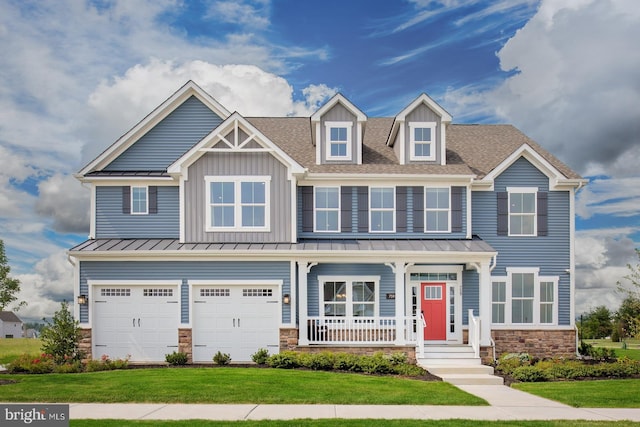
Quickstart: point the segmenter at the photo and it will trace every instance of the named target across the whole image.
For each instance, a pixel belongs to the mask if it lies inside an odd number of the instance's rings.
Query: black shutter
[[[125,214],[130,214],[131,212],[131,187],[127,186],[123,186],[122,189],[122,213]]]
[[[313,186],[302,186],[301,189],[302,215],[302,232],[313,232],[313,191]]]
[[[157,199],[158,187],[156,186],[151,186],[149,187],[148,188],[148,201],[149,205],[148,206],[148,210],[149,214],[158,214]]]
[[[452,232],[462,232],[463,226],[463,217],[462,206],[463,194],[465,190],[465,187],[452,187],[451,190],[451,222],[452,220],[451,229]]]
[[[369,232],[369,223],[368,200],[368,187],[364,186],[356,187],[357,189],[358,213],[358,232]]]
[[[407,232],[407,193],[408,187],[396,187],[396,232]]]
[[[496,192],[497,198],[497,235],[502,236],[508,235],[509,210],[508,201],[508,192]]]
[[[537,232],[538,236],[548,236],[548,192],[537,192]]]
[[[341,207],[341,213],[340,211],[341,219],[341,232],[348,233],[352,232],[352,187],[348,186],[340,187]]]
[[[412,187],[413,195],[413,231],[419,233],[424,233],[424,218],[425,214],[424,199],[424,187]]]

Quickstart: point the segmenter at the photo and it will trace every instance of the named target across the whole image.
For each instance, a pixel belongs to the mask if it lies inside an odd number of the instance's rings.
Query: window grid
[[[148,214],[148,187],[131,186],[131,214]]]
[[[425,190],[425,232],[450,232],[450,188],[431,188],[427,187]]]
[[[243,297],[272,297],[273,295],[273,290],[271,289],[253,288],[245,288],[247,289],[243,289]]]
[[[143,296],[146,297],[169,297],[173,296],[173,289],[163,288],[147,288],[143,289]]]
[[[424,289],[424,299],[427,300],[441,300],[442,298],[442,287],[440,286],[425,286]]]
[[[347,316],[360,317],[374,317],[377,312],[377,296],[378,278],[358,277],[334,279],[319,277],[321,298],[320,305],[320,310],[323,315],[329,317],[343,317]]]
[[[329,160],[351,160],[352,154],[351,152],[352,148],[351,137],[353,122],[325,122],[326,134],[326,158]]]
[[[536,192],[523,192],[511,191],[509,194],[509,236],[536,236]]]
[[[554,314],[554,305],[555,293],[554,286],[556,284],[552,281],[540,281],[540,323],[548,324],[553,323],[554,319],[553,312]]]
[[[502,281],[492,281],[492,323],[501,324],[505,324],[506,298],[506,282]]]
[[[314,187],[315,231],[325,231],[338,232],[340,229],[340,187]]]
[[[419,161],[431,161],[435,160],[435,140],[436,122],[415,122],[409,124],[410,144],[410,160]]]
[[[230,295],[230,289],[228,288],[204,288],[200,289],[200,296],[203,297],[229,297]]]
[[[102,288],[100,291],[100,295],[103,297],[122,297],[120,296],[129,297],[131,294],[131,289],[129,288]]]
[[[207,195],[207,222],[206,231],[269,231],[269,207],[270,177],[266,176],[254,177],[237,177],[230,176],[226,177],[204,177],[208,186]]]
[[[410,280],[415,281],[457,281],[457,273],[410,273]]]
[[[379,187],[381,188],[371,187],[369,199],[370,229],[371,232],[395,232],[395,188],[391,187]]]

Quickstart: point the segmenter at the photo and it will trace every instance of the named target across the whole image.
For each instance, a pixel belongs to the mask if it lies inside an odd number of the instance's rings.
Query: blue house
[[[226,109],[191,80],[76,175],[91,191],[91,225],[89,239],[69,251],[75,270],[76,315],[84,331],[83,348],[92,358],[130,356],[132,361],[163,361],[173,351],[186,352],[192,362],[210,362],[217,351],[230,354],[234,362],[250,361],[253,353],[264,347],[272,354],[289,348],[301,351],[404,352],[411,358],[447,358],[450,352],[465,351],[477,359],[522,350],[538,356],[575,356],[574,293],[574,194],[586,181],[511,125],[454,125],[449,113],[424,93],[394,117],[371,118],[338,93],[310,117],[246,117]]]

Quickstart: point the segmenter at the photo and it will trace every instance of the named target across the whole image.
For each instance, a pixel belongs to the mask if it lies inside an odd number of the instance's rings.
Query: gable
[[[193,95],[182,104],[139,139],[135,143],[104,168],[107,171],[123,171],[164,170],[173,162],[222,122],[222,118],[212,111]]]

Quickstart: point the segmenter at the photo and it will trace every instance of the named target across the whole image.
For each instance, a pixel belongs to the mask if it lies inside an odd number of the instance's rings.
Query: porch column
[[[492,289],[490,263],[489,260],[481,263],[478,271],[479,275],[479,306],[480,328],[480,346],[491,346],[491,331],[492,309],[492,300],[491,302]]]
[[[393,269],[395,274],[395,316],[396,320],[395,345],[402,345],[406,344],[405,328],[409,326],[405,324],[406,315],[405,310],[405,280],[406,264],[401,261],[396,261]]]
[[[299,318],[298,333],[298,345],[309,345],[307,322],[308,318],[307,287],[307,271],[308,261],[298,261],[298,290],[299,288],[298,297]]]

